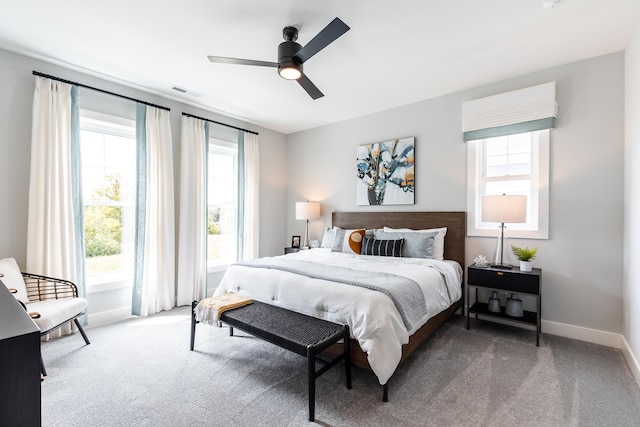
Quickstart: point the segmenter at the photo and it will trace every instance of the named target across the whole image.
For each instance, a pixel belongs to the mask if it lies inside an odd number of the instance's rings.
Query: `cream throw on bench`
[[[204,299],[199,302],[194,310],[196,321],[207,324],[213,324],[220,319],[220,315],[225,311],[240,307],[252,303],[254,300],[241,295],[233,293],[228,293],[221,295]]]

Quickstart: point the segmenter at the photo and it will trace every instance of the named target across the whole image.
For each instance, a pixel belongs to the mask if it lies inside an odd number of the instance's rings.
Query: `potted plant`
[[[511,248],[513,253],[520,262],[520,270],[523,271],[528,271],[526,272],[532,271],[532,260],[536,259],[537,248],[528,249],[528,247],[524,248],[520,248],[512,245]]]

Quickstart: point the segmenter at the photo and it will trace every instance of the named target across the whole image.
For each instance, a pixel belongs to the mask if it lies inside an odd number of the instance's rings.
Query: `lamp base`
[[[510,245],[507,237],[505,234],[505,228],[504,224],[500,224],[500,233],[497,238],[496,247],[494,254],[493,261],[491,265],[492,268],[503,269],[512,269],[513,267],[511,263],[512,262],[510,249]]]
[[[309,235],[308,228],[309,222],[308,218],[305,222],[305,229],[304,238],[302,242],[301,248],[304,249],[309,249],[309,238],[308,240]]]

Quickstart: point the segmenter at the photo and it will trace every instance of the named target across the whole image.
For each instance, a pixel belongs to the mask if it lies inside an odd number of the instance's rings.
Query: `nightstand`
[[[474,313],[477,320],[479,314],[487,318],[496,318],[536,326],[536,345],[539,346],[539,338],[541,331],[541,282],[542,270],[534,267],[531,272],[522,271],[516,268],[510,270],[487,267],[483,268],[472,265],[468,267],[467,284],[465,295],[466,304],[468,308],[467,315],[467,329],[469,329],[469,316]],[[494,291],[508,292],[535,296],[537,300],[537,312],[524,311],[524,317],[515,317],[506,314],[504,305],[499,313],[489,312],[487,303],[478,301],[478,288]],[[469,291],[471,287],[475,287],[476,302],[469,308]]]
[[[284,250],[284,254],[287,254],[299,252],[302,249],[298,247],[285,247]]]

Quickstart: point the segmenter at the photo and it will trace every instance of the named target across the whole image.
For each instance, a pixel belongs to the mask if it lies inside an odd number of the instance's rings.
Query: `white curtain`
[[[144,227],[144,231],[138,235],[144,237],[138,241],[137,255],[141,253],[140,246],[142,246],[142,259],[138,258],[136,264],[136,278],[134,285],[133,313],[145,316],[165,310],[169,310],[175,306],[175,229],[172,143],[169,111],[153,107],[147,105],[145,122],[146,162],[146,171],[138,171],[146,173],[144,189],[145,195],[143,202],[144,207],[143,224],[138,223],[138,227]]]
[[[181,176],[180,199],[180,220],[177,295],[177,305],[189,305],[193,301],[203,299],[206,295],[207,259],[207,154],[208,150],[207,123],[197,118],[182,116],[181,139]]]
[[[72,129],[72,120],[77,123],[77,103],[72,96],[72,90],[77,97],[72,85],[36,76],[32,115],[32,132],[27,241],[27,262],[25,271],[69,280],[77,284],[80,296],[84,296],[84,277],[78,277],[78,262],[83,263],[82,254],[75,255],[82,241],[81,224],[74,223],[83,216],[75,217],[74,205],[77,211],[77,202],[81,202],[77,178],[73,176],[79,165],[75,164],[74,155],[80,154],[72,149],[72,141],[74,133]],[[66,326],[51,334],[71,333],[71,326]]]
[[[244,233],[242,259],[249,260],[257,258],[259,254],[259,158],[258,135],[247,132],[244,132],[244,183],[245,187],[244,196],[244,212],[243,225]]]

